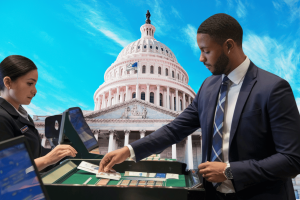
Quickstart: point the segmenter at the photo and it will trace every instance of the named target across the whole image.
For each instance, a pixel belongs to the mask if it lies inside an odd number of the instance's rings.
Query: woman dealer
[[[29,105],[32,99],[37,94],[36,85],[38,78],[38,73],[36,65],[29,59],[25,57],[17,55],[12,55],[5,58],[0,64],[0,90],[1,94],[0,103],[0,141],[6,140],[17,136],[24,135],[28,142],[38,170],[40,171],[48,166],[56,163],[66,156],[70,156],[75,157],[77,153],[75,149],[68,145],[59,145],[46,155],[41,157],[41,141],[37,129],[36,129],[33,121],[22,106],[23,105]]]

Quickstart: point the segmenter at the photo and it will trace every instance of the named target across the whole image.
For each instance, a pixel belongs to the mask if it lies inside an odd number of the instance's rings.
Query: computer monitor
[[[89,151],[97,147],[98,147],[98,142],[95,137],[90,128],[86,122],[83,116],[83,114],[80,108],[76,107],[74,108],[70,108],[69,111],[69,119],[74,129],[75,129],[85,146]]]
[[[0,200],[14,200],[25,199],[36,200],[49,199],[47,195],[42,182],[39,175],[32,156],[28,145],[26,140],[24,136],[19,137],[15,138],[1,142],[0,143]]]
[[[79,107],[72,107],[63,112],[61,121],[60,126],[60,130],[58,144],[68,144],[74,147],[78,153],[77,152],[76,158],[95,159],[99,159],[103,158],[103,155],[99,155],[98,142],[84,118],[82,111]]]

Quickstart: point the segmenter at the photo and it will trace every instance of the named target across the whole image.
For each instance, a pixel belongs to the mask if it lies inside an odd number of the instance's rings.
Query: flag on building
[[[138,62],[134,62],[136,63],[131,64],[133,63],[129,63],[126,67],[126,71],[135,70],[139,69],[138,68]]]

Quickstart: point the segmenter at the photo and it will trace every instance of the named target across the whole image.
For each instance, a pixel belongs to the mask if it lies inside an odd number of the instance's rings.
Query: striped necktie
[[[223,139],[222,141],[223,131],[224,114],[225,108],[225,104],[227,91],[227,87],[229,82],[229,79],[226,75],[223,79],[222,84],[220,90],[220,97],[218,101],[215,115],[214,126],[213,139],[212,144],[211,161],[214,161],[223,162],[222,145]],[[213,183],[214,187],[218,187],[221,183]]]

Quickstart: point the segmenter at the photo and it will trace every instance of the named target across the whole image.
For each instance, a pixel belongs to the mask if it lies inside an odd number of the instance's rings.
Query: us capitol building
[[[151,24],[149,11],[148,10],[146,23],[140,27],[141,34],[141,38],[126,46],[119,54],[115,62],[110,65],[104,75],[105,82],[96,90],[93,97],[95,106],[93,111],[83,111],[85,119],[98,140],[100,153],[105,154],[116,149],[120,148],[153,132],[163,126],[169,123],[185,109],[192,101],[196,94],[192,88],[188,85],[189,77],[187,73],[184,69],[178,62],[173,52],[165,45],[154,38],[156,28]],[[163,158],[172,158],[187,163],[189,169],[195,169],[201,163],[201,130],[199,129],[182,141],[164,150],[160,155]],[[42,145],[49,148],[49,143],[44,135],[45,130],[45,118],[48,116],[33,116],[37,128],[42,138]],[[138,61],[138,70],[126,71],[126,66]]]

